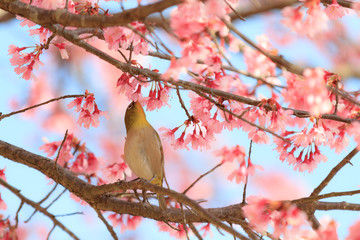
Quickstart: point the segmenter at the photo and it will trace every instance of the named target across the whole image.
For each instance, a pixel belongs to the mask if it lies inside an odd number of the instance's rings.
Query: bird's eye
[[[134,106],[135,102],[131,102],[129,106],[128,105],[128,109],[130,109]]]

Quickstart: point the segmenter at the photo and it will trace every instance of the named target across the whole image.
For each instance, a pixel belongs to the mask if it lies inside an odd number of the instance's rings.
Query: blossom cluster
[[[90,126],[94,127],[98,127],[100,123],[99,119],[102,115],[103,116],[107,117],[106,112],[99,110],[97,104],[95,103],[95,99],[94,94],[90,93],[89,94],[87,90],[84,97],[79,97],[74,100],[67,105],[69,109],[74,108],[75,106],[75,111],[80,113],[77,123],[81,126],[84,125],[85,128],[89,128]]]
[[[255,165],[251,162],[250,158],[245,158],[246,155],[244,147],[242,147],[238,145],[237,145],[231,148],[226,147],[226,146],[214,152],[214,155],[222,158],[222,162],[232,162],[235,160],[239,163],[239,167],[232,172],[228,177],[228,180],[232,181],[234,178],[237,184],[241,182],[245,183],[248,176],[249,175],[254,175],[256,169],[260,170],[264,169],[259,165]]]
[[[146,27],[143,23],[139,22],[132,22],[129,27],[110,27],[104,29],[104,36],[105,40],[108,44],[109,49],[114,50],[122,49],[125,50],[131,50],[134,54],[138,54],[147,55],[149,50],[149,45],[146,41],[143,36],[145,36],[147,31]]]
[[[337,231],[335,222],[333,220],[324,224],[317,230],[311,230],[306,214],[294,205],[289,202],[277,201],[272,201],[265,198],[254,196],[247,197],[247,205],[243,207],[244,213],[253,228],[264,235],[270,226],[273,230],[272,234],[273,238],[290,239],[337,239]]]
[[[333,0],[331,4],[324,9],[321,7],[320,0],[302,0],[303,4],[297,7],[285,7],[282,11],[284,18],[282,21],[283,24],[288,27],[295,32],[300,35],[305,35],[311,38],[313,38],[319,33],[327,29],[328,27],[328,23],[330,19],[337,19],[342,17],[346,15],[349,11],[343,7],[338,4],[337,0]],[[305,12],[302,8],[307,8],[306,13],[307,14],[305,17]]]
[[[53,160],[56,161],[59,165],[70,168],[73,172],[91,174],[96,173],[99,167],[99,162],[96,156],[91,152],[87,150],[85,143],[81,144],[79,140],[71,133],[67,135],[66,140],[62,141],[48,142],[41,146],[40,149],[47,153],[48,158],[54,156]],[[69,160],[73,160],[75,156],[76,155],[75,161],[71,162]],[[62,146],[60,151],[57,155],[58,149]]]
[[[129,100],[134,101],[138,101],[145,105],[147,111],[151,111],[157,109],[159,109],[164,106],[168,105],[169,95],[169,88],[167,84],[159,82],[154,82],[148,83],[147,78],[140,76],[133,76],[128,73],[124,72],[118,79],[116,85],[118,89],[119,93],[124,94]],[[147,97],[142,96],[146,93],[142,93],[142,89],[148,86],[150,84],[151,86]],[[142,68],[134,59],[131,63],[139,66]],[[156,72],[158,70],[152,70]]]

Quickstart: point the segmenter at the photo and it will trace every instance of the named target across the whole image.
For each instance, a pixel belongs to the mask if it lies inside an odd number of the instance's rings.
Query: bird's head
[[[146,119],[145,113],[140,103],[136,101],[137,102],[132,101],[127,108],[125,115],[125,124],[127,132],[128,132],[131,127],[135,125],[144,125],[148,124],[147,120]]]

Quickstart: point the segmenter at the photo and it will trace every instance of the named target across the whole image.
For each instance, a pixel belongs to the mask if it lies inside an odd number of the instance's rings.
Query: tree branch
[[[110,16],[104,15],[80,15],[71,13],[64,9],[49,10],[36,7],[17,0],[2,0],[0,3],[0,8],[11,13],[24,17],[40,25],[46,26],[54,24],[61,24],[62,26],[83,27],[94,27],[101,28],[115,26],[125,26],[129,23],[135,21],[141,21],[151,14],[156,12],[160,12],[183,1],[178,0],[165,0],[143,6],[139,6]]]
[[[319,194],[327,185],[337,173],[343,167],[348,163],[349,163],[352,158],[360,151],[358,150],[356,146],[343,160],[332,169],[328,175],[319,185],[319,186],[314,189],[310,196],[310,197],[319,195]]]
[[[19,190],[10,185],[4,180],[1,177],[0,179],[0,184],[9,190],[19,198],[23,202],[31,206],[35,209],[42,213],[53,221],[54,225],[54,226],[58,226],[72,237],[73,239],[80,240],[77,236],[66,227],[59,221],[58,221],[54,215],[48,212],[46,208],[41,207],[40,204],[36,203],[22,195]]]
[[[96,209],[106,211],[106,210],[115,212],[141,216],[159,221],[183,223],[183,216],[180,212],[180,209],[168,209],[165,214],[159,207],[145,208],[141,203],[135,203],[121,200],[104,194],[114,191],[124,190],[143,189],[154,192],[158,194],[166,195],[192,208],[192,211],[184,210],[187,222],[209,222],[241,239],[247,239],[247,238],[222,222],[226,220],[230,216],[234,219],[233,223],[237,224],[239,222],[235,219],[243,219],[241,208],[242,204],[231,205],[226,207],[209,209],[205,209],[201,207],[193,200],[189,199],[186,195],[142,181],[126,182],[120,182],[98,186],[92,185],[76,177],[73,173],[59,165],[55,166],[54,161],[27,151],[0,140],[0,155],[11,160],[28,166],[38,170],[48,177],[52,179],[66,188],[80,198],[87,202]]]

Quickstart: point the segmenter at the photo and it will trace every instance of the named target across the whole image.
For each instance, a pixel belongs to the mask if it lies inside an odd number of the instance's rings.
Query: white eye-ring
[[[134,106],[135,102],[132,102],[128,107],[128,109],[130,109]]]

